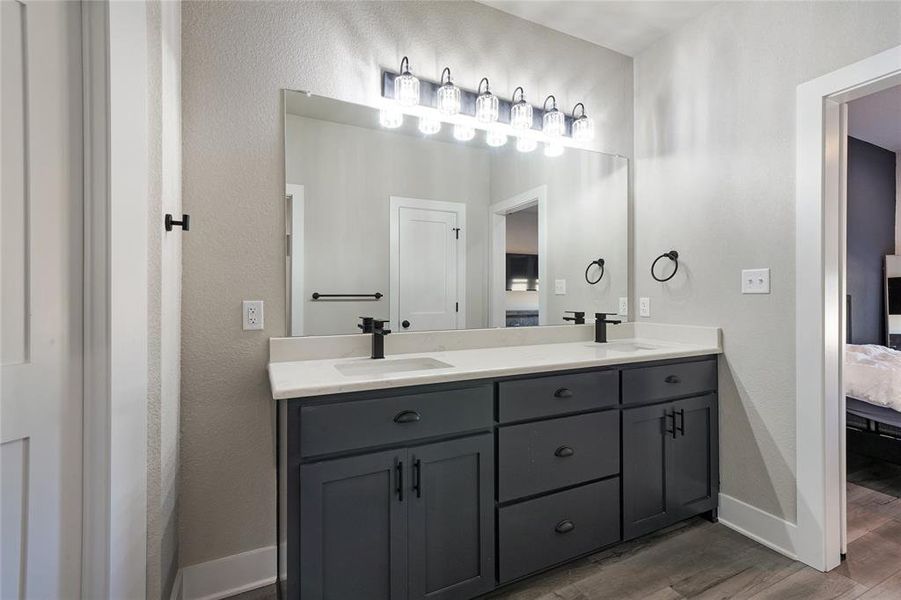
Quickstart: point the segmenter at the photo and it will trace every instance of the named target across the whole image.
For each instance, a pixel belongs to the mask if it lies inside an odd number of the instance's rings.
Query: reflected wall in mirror
[[[356,334],[360,315],[389,320],[392,332],[561,324],[566,311],[615,313],[628,288],[628,163],[626,158],[569,147],[560,157],[545,157],[541,149],[520,153],[513,138],[503,147],[488,147],[483,130],[466,143],[456,140],[448,123],[436,135],[423,135],[410,115],[399,129],[382,129],[377,109],[287,90],[284,96],[288,254],[289,334],[294,335]],[[593,286],[601,270],[590,262],[604,259],[604,277]]]
[[[895,350],[901,350],[901,255],[887,255],[885,259],[885,276],[887,337],[888,345]]]

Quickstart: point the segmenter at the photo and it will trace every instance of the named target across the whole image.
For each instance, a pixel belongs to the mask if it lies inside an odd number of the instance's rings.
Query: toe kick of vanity
[[[285,599],[469,599],[571,560],[702,513],[715,520],[718,494],[717,363],[714,356],[609,366],[592,369],[301,398],[279,402],[279,577]]]

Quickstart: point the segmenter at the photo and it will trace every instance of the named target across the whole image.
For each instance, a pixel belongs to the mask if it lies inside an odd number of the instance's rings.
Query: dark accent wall
[[[847,217],[847,289],[851,299],[851,344],[886,344],[885,300],[883,272],[885,255],[895,253],[895,224],[896,184],[895,174],[896,164],[895,153],[850,136],[848,140]]]

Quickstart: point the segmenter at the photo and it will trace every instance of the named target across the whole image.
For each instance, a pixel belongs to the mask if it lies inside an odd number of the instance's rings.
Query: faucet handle
[[[611,324],[619,324],[623,321],[619,320],[609,320],[605,317],[618,315],[618,313],[609,313],[599,312],[595,314],[595,321],[602,321]]]
[[[564,311],[565,314],[571,314],[575,316],[571,317],[561,317],[565,321],[573,321],[577,324],[585,324],[584,316],[585,318],[585,311]]]
[[[373,319],[373,333],[383,335],[387,335],[391,333],[391,329],[385,329],[384,326],[391,321],[389,320]]]
[[[362,333],[372,333],[374,325],[374,318],[369,316],[360,316],[359,319],[361,319],[362,323],[356,326],[364,332]]]

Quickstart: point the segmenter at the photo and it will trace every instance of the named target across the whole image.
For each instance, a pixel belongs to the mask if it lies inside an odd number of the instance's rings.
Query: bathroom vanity
[[[279,399],[280,577],[286,599],[354,598],[473,598],[551,567],[702,513],[715,520],[718,490],[717,389],[718,329],[712,341],[684,344],[631,339],[596,345],[591,340],[406,354],[375,362],[363,357],[271,362],[269,368],[274,397]],[[346,365],[372,365],[370,372]],[[585,327],[558,328],[587,331]]]

